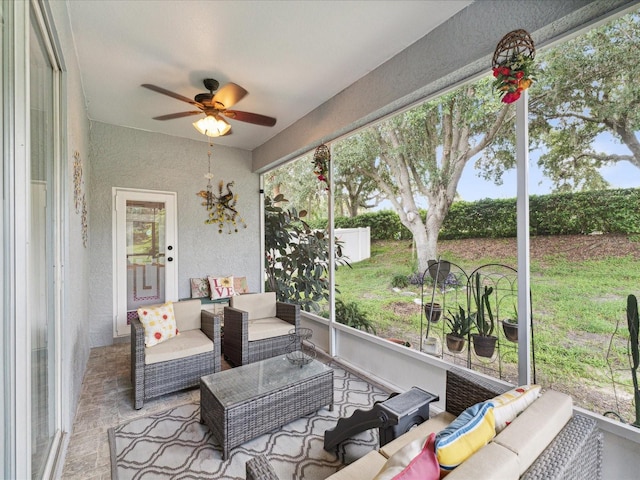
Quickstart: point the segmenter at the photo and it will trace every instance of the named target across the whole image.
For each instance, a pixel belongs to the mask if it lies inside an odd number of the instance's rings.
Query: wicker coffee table
[[[222,459],[227,460],[230,449],[247,441],[315,411],[326,405],[333,409],[333,369],[314,359],[302,367],[287,360],[287,356],[283,355],[202,377],[200,382],[201,422],[206,424],[222,447]]]

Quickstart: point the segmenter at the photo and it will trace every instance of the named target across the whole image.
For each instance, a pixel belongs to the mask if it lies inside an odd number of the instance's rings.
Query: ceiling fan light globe
[[[210,137],[217,137],[222,136],[228,133],[231,128],[231,126],[221,118],[211,115],[207,115],[206,117],[199,120],[193,123],[193,125],[200,133]]]

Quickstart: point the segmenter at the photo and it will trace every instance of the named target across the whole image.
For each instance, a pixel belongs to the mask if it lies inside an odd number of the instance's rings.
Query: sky
[[[498,186],[477,176],[477,172],[470,163],[465,169],[458,185],[458,193],[463,201],[475,201],[487,198],[516,198],[517,178],[515,169],[503,174],[503,185]],[[611,188],[640,188],[640,170],[627,161],[622,161],[613,166],[601,169],[601,175],[611,184]],[[550,181],[544,177],[534,160],[530,160],[529,173],[529,195],[543,195],[551,193],[552,185]]]
[[[497,185],[492,182],[480,178],[472,160],[467,165],[458,184],[458,195],[460,200],[471,202],[483,199],[512,198],[517,198],[517,174],[515,169],[503,173],[503,185]],[[640,188],[640,168],[636,167],[627,161],[622,161],[599,170],[606,181],[610,183],[610,188]],[[537,155],[535,151],[530,154],[529,165],[529,195],[544,195],[552,193],[552,183],[545,177],[537,165]],[[608,134],[601,134],[594,145],[595,151],[608,151],[620,154],[629,154],[628,149],[615,140]],[[383,200],[374,210],[394,209],[389,201]],[[427,208],[425,198],[418,198],[417,203],[419,208]]]
[[[503,184],[499,186],[490,181],[486,181],[478,177],[478,171],[474,168],[473,161],[466,166],[458,185],[458,194],[463,201],[474,201],[486,198],[515,198],[517,194],[517,175],[515,169],[505,173],[503,177]],[[622,161],[610,166],[602,168],[600,172],[606,181],[610,183],[611,188],[640,188],[640,169],[636,167],[627,161]],[[538,154],[534,151],[530,153],[529,166],[529,195],[543,195],[552,193],[552,183],[544,177],[537,165]],[[601,152],[610,152],[620,154],[629,154],[628,148],[622,145],[608,133],[598,135],[594,144],[594,150]]]

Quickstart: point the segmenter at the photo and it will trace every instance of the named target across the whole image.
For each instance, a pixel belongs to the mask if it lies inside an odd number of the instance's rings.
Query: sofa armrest
[[[488,400],[508,391],[514,387],[497,384],[469,371],[454,367],[447,371],[446,378],[446,411],[456,416],[460,415],[464,410],[477,403]]]
[[[134,405],[136,409],[140,409],[143,405],[144,391],[145,346],[144,328],[139,319],[135,318],[130,322],[131,332],[131,337],[130,341],[131,345],[131,381],[134,392]]]
[[[248,363],[248,312],[231,307],[224,307],[224,355],[235,365],[244,365]]]
[[[220,316],[206,310],[201,310],[201,330],[215,343],[217,340],[218,344],[220,339],[221,325]]]
[[[220,315],[216,315],[211,312],[202,309],[201,314],[201,329],[205,335],[212,340],[214,348],[213,352],[214,358],[214,372],[218,372],[221,371],[221,334]]]
[[[265,455],[259,454],[246,462],[246,480],[279,480],[274,470]]]
[[[289,323],[297,329],[299,326],[300,310],[300,306],[296,304],[287,303],[278,301],[276,304],[276,317],[277,317]]]
[[[520,478],[525,480],[544,479],[602,479],[602,465],[603,435],[597,426],[596,420],[580,415],[574,415],[560,432]]]

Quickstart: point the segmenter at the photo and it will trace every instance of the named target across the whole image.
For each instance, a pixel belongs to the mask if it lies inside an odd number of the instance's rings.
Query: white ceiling
[[[193,110],[191,105],[140,87],[144,83],[151,83],[190,98],[206,90],[201,82],[205,78],[216,78],[222,86],[228,82],[235,82],[250,92],[232,108],[277,117],[275,127],[266,127],[230,120],[233,134],[216,139],[217,144],[252,150],[266,141],[410,45],[469,4],[472,0],[386,1],[245,1],[68,0],[68,6],[90,120],[205,141],[191,124],[202,116],[195,116],[165,121],[152,120],[155,116]]]

